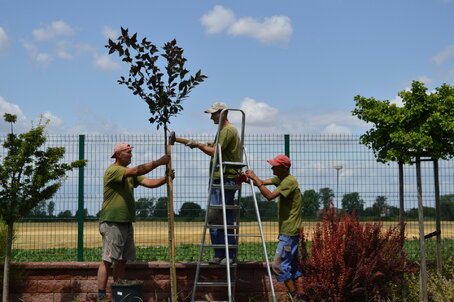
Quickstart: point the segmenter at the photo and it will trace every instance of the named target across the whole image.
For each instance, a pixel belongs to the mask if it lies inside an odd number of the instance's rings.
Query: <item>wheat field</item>
[[[15,224],[15,234],[14,249],[40,249],[63,248],[76,248],[78,240],[78,226],[76,222],[26,222]],[[166,222],[146,221],[142,221],[134,223],[136,246],[164,246],[168,245],[168,225]],[[203,222],[175,222],[175,241],[176,245],[191,244],[199,244],[200,242],[203,230]],[[98,222],[85,222],[83,230],[83,234],[84,248],[101,247],[101,237],[98,231]],[[276,241],[277,237],[277,222],[263,222],[262,226],[266,241]],[[417,221],[407,222],[406,229],[406,239],[415,239],[419,237],[419,229]],[[240,234],[258,234],[259,230],[256,222],[242,222],[240,226]],[[454,222],[442,222],[442,238],[454,238]],[[310,240],[316,224],[314,222],[305,222],[303,227]],[[425,234],[435,231],[435,221],[425,222]],[[383,222],[383,230],[397,226],[397,222]],[[259,242],[259,238],[240,238],[240,242]]]

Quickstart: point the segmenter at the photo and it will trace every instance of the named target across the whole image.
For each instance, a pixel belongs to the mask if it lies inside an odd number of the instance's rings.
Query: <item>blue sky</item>
[[[222,101],[233,107],[246,111],[247,131],[263,133],[362,133],[369,127],[350,115],[354,105],[353,97],[359,95],[398,102],[397,92],[409,88],[412,80],[423,81],[430,91],[444,83],[454,84],[454,0],[348,0],[218,1],[199,0],[195,1],[12,1],[0,0],[0,114],[7,112],[19,115],[18,130],[25,130],[43,114],[51,119],[49,132],[82,134],[99,133],[141,133],[156,132],[156,127],[148,122],[150,115],[144,102],[116,82],[120,76],[127,74],[128,67],[113,56],[108,56],[105,46],[109,37],[117,37],[122,26],[160,46],[174,38],[185,51],[189,69],[194,72],[200,69],[209,78],[195,89],[183,105],[185,110],[172,120],[171,128],[179,132],[201,133],[215,131],[212,123],[203,111],[215,101]],[[0,133],[10,129],[2,121]]]

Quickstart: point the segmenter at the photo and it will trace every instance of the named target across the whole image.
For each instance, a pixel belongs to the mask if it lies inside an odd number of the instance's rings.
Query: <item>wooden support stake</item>
[[[168,204],[168,232],[169,248],[170,270],[171,299],[172,302],[177,302],[177,289],[176,274],[175,238],[174,230],[175,230],[174,212],[173,195],[173,183],[172,179],[169,174],[172,169],[172,165],[171,161],[167,164],[166,171],[167,184]],[[171,155],[171,145],[166,143],[166,154]]]

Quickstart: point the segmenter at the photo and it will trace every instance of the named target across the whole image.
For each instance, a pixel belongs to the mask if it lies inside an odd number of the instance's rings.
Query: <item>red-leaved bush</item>
[[[403,244],[398,226],[392,227],[382,232],[382,223],[360,223],[355,214],[336,217],[334,209],[330,208],[324,213],[323,222],[318,224],[314,232],[310,256],[308,255],[306,241],[303,228],[300,233],[300,242],[301,246],[300,265],[303,273],[302,286],[307,296],[313,301],[347,301],[351,302],[358,301],[377,301],[388,297],[390,285],[403,279],[404,273],[416,273],[416,268],[407,261],[407,256],[403,249]]]

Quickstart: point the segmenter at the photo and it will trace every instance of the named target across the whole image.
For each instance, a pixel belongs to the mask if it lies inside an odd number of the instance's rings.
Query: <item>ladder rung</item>
[[[213,228],[220,229],[224,228],[224,225],[212,224],[206,224],[206,227],[209,228]],[[239,225],[227,225],[227,229],[239,229]]]
[[[261,235],[251,235],[243,234],[234,235],[237,237],[261,237]]]
[[[202,287],[221,287],[228,286],[228,282],[196,282],[196,285]],[[231,286],[235,286],[235,282],[230,282]]]
[[[235,210],[236,208],[236,210],[240,209],[240,206],[238,205],[225,205],[226,210],[227,209],[231,209]],[[208,208],[213,209],[222,209],[223,207],[223,205],[209,205]]]
[[[223,186],[224,190],[238,190],[242,187],[239,185],[226,185],[216,184],[212,184],[212,189],[222,189]]]
[[[244,167],[246,166],[246,163],[242,162],[223,162],[223,165],[228,166]]]
[[[225,248],[225,244],[203,244],[202,247],[205,248]],[[229,249],[237,249],[238,247],[238,245],[234,245],[230,244],[228,245],[227,245]]]

